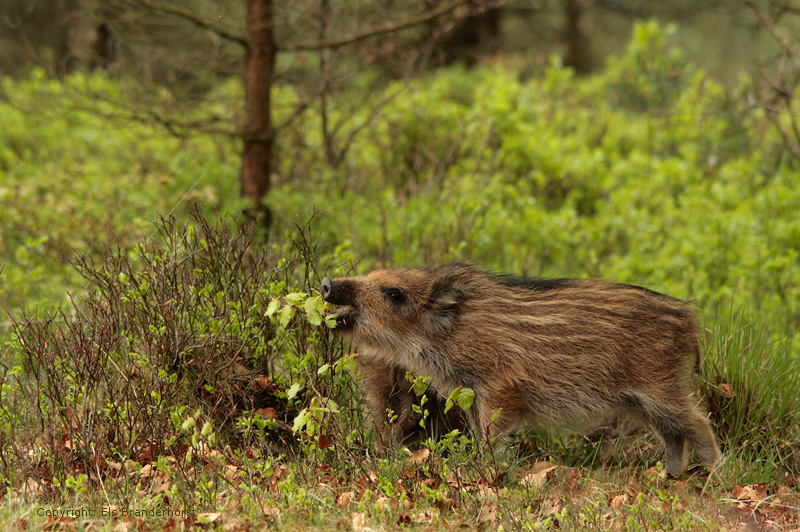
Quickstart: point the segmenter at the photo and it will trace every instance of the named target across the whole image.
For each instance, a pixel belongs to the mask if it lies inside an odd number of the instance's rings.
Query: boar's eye
[[[400,305],[406,301],[406,296],[403,291],[398,288],[391,287],[383,289],[383,291],[389,301],[390,302],[395,305]]]

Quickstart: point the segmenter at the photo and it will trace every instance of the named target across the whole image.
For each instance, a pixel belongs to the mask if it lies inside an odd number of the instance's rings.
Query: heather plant
[[[109,462],[119,465],[133,459],[146,465],[165,455],[180,455],[188,448],[204,453],[220,444],[238,446],[259,442],[263,451],[292,436],[299,415],[319,408],[320,400],[332,405],[352,382],[341,378],[343,347],[325,332],[321,298],[310,296],[318,266],[302,262],[319,260],[318,250],[302,243],[280,259],[254,251],[252,226],[235,227],[221,217],[212,223],[195,210],[191,223],[180,225],[172,217],[156,223],[154,238],[129,248],[116,241],[102,258],[79,257],[74,265],[89,284],[87,294],[68,311],[57,310],[42,318],[30,316],[14,323],[14,334],[7,355],[14,365],[3,374],[3,438],[7,488],[19,489],[31,478],[42,488],[55,489],[76,474],[88,475],[91,482],[101,482],[110,473]],[[242,419],[256,415],[264,418],[260,439]],[[310,420],[305,433],[312,435]],[[262,430],[269,425],[269,438]]]

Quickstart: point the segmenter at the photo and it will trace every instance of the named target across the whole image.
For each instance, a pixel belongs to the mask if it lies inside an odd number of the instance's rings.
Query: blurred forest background
[[[529,275],[598,275],[645,284],[700,301],[706,311],[733,298],[755,313],[770,307],[775,329],[789,335],[800,325],[800,275],[794,192],[800,141],[797,95],[800,7],[791,0],[638,1],[634,0],[442,1],[329,2],[113,0],[9,0],[0,5],[0,173],[3,299],[9,309],[58,303],[81,283],[67,263],[74,253],[100,253],[111,231],[134,241],[157,214],[181,213],[198,200],[208,209],[247,213],[275,236],[318,209],[315,226],[331,249],[344,249],[366,269],[375,264],[428,264],[462,258]]]

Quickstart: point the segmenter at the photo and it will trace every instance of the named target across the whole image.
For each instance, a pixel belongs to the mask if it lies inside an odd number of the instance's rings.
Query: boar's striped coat
[[[667,472],[676,476],[685,469],[687,441],[708,466],[714,466],[721,457],[709,423],[690,394],[690,375],[700,364],[697,320],[693,308],[685,302],[640,287],[592,279],[534,279],[492,274],[470,264],[455,264],[429,269],[379,269],[365,276],[321,281],[322,298],[336,305],[337,329],[352,338],[364,357],[372,357],[380,366],[432,377],[431,387],[445,398],[459,385],[475,390],[475,402],[466,417],[477,439],[492,438],[529,424],[553,425],[602,419],[611,413],[625,412],[648,421],[665,441]],[[385,397],[370,397],[373,408],[387,404]],[[501,417],[493,423],[491,414],[499,408]],[[379,396],[387,387],[371,386]]]

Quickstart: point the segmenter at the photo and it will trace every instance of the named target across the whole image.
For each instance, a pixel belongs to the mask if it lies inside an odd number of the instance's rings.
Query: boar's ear
[[[430,296],[430,305],[429,324],[433,329],[444,330],[451,328],[453,324],[458,308],[464,298],[464,292],[458,288],[454,278],[445,276],[434,281]]]

